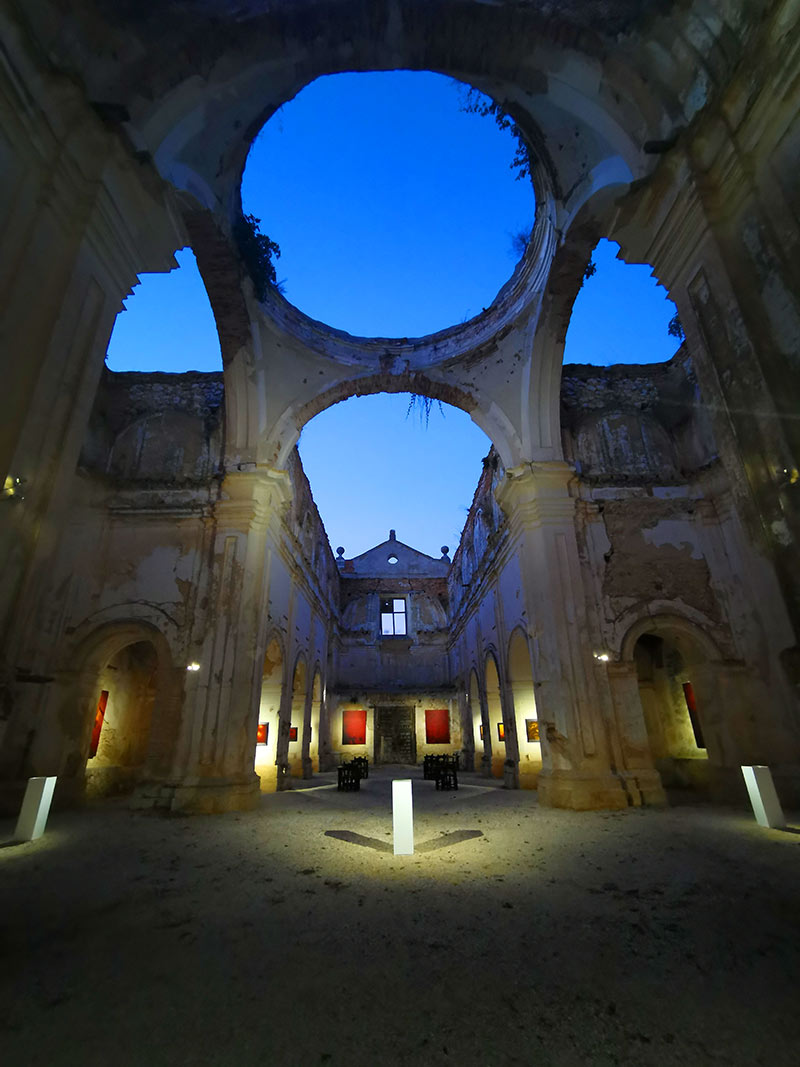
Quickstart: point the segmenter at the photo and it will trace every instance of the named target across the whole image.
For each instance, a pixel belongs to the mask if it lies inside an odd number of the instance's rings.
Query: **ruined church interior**
[[[800,5],[794,0],[168,0],[155,6],[110,0],[0,0],[0,311],[3,376],[0,625],[0,872],[6,952],[0,1044],[8,1064],[378,1064],[796,1064],[800,1033],[792,986],[799,968],[800,748]],[[241,177],[253,139],[273,113],[322,75],[398,70],[444,73],[495,100],[525,142],[536,216],[520,262],[488,308],[425,337],[358,337],[307,316],[270,281],[243,219]],[[402,515],[390,517],[385,539],[359,554],[330,543],[296,444],[313,418],[347,398],[399,392],[462,409],[490,439],[459,540],[432,555],[405,540]],[[676,306],[682,343],[671,360],[601,366],[563,362],[567,326],[600,240],[616,241],[625,263],[646,264]],[[214,314],[222,371],[111,371],[104,362],[118,313],[144,274],[171,272],[181,249],[192,249]],[[47,832],[17,844],[13,826],[30,778],[56,778]],[[750,810],[741,767],[768,766],[788,826],[764,830]],[[416,852],[392,853],[391,782],[413,780]],[[436,757],[458,757],[458,780],[439,790],[421,771]],[[357,759],[370,765],[358,791],[337,790],[337,770]]]

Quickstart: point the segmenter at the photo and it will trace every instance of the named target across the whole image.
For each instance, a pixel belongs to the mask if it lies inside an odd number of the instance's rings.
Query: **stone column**
[[[480,767],[480,773],[482,777],[492,778],[492,741],[487,700],[485,692],[485,677],[484,684],[479,688],[480,702],[481,726],[483,730],[483,749]]]
[[[282,505],[290,498],[291,488],[287,472],[258,467],[252,471],[229,473],[222,486],[222,498],[215,508],[216,525],[206,618],[199,621],[193,642],[201,669],[193,678],[194,693],[186,699],[180,749],[171,807],[175,810],[211,812],[252,808],[259,796],[259,780],[253,769],[255,738],[265,646],[269,571],[266,565],[268,539],[276,541]]]
[[[575,502],[567,490],[573,469],[562,461],[524,464],[508,471],[496,494],[508,517],[511,542],[517,546],[534,661],[534,683],[542,740],[543,766],[538,785],[540,804],[578,809],[623,808],[629,803],[619,777],[611,771],[592,668],[591,634],[587,623],[585,596],[575,533]]]
[[[302,749],[301,757],[302,767],[302,779],[307,780],[313,778],[313,767],[310,752],[310,737],[312,713],[313,683],[314,685],[313,664],[307,679],[306,699],[304,707]]]
[[[613,720],[611,725],[616,744],[617,772],[622,778],[632,804],[663,804],[667,801],[660,776],[653,763],[639,692],[638,678],[635,664],[631,662],[609,662],[606,666],[606,674],[611,697]]]

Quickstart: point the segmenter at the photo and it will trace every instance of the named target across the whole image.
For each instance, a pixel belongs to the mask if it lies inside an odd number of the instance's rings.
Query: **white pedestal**
[[[769,828],[785,828],[785,820],[774,785],[769,767],[765,766],[742,766],[741,770],[745,781],[756,820],[759,825]]]
[[[22,842],[34,840],[42,836],[47,820],[57,777],[33,777],[29,779],[15,831],[14,840]]]
[[[392,780],[393,829],[394,855],[412,855],[414,851],[412,795],[412,780]]]

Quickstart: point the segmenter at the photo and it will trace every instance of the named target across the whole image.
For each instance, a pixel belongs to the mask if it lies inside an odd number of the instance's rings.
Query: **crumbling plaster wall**
[[[725,670],[737,672],[738,684],[727,691],[724,708],[711,709],[712,694],[706,693],[706,718],[718,717],[725,737],[712,757],[731,766],[750,760],[789,762],[797,758],[798,744],[792,699],[778,655],[791,630],[772,578],[775,599],[766,603],[753,596],[754,572],[764,582],[765,562],[744,536],[726,476],[718,457],[708,415],[697,392],[692,364],[684,347],[669,363],[650,367],[565,367],[562,391],[564,452],[572,457],[580,477],[576,485],[578,538],[597,652],[619,657],[629,627],[649,618],[677,616],[712,640],[721,664],[714,669],[719,680]]]
[[[43,738],[56,724],[62,675],[81,666],[73,661],[82,642],[98,628],[124,624],[131,619],[151,626],[167,639],[174,668],[180,678],[184,711],[180,743],[170,755],[175,773],[197,773],[198,743],[193,726],[209,683],[204,679],[217,655],[214,631],[238,597],[233,571],[220,577],[215,554],[217,515],[227,505],[222,460],[222,376],[217,374],[106,374],[98,391],[78,469],[72,480],[73,502],[69,526],[62,531],[48,577],[26,621],[29,631],[20,669],[54,678],[39,721]],[[296,452],[288,463],[293,493],[287,506],[268,515],[261,570],[265,600],[262,625],[250,636],[252,661],[261,663],[267,627],[281,628],[286,650],[282,692],[291,688],[291,670],[301,654],[309,665],[300,723],[298,761],[308,759],[311,693],[315,667],[327,675],[329,635],[338,611],[338,572]],[[11,764],[23,743],[27,744],[25,770],[37,771],[37,741],[29,742],[23,720],[29,707],[26,687],[6,738],[4,761]],[[254,706],[243,722],[241,743],[255,752],[255,731],[261,674],[242,696]],[[284,699],[271,731],[284,742],[276,758],[286,763],[291,704]],[[192,660],[200,662],[200,672],[185,671]],[[233,669],[223,661],[220,666],[223,677]],[[254,540],[245,524],[244,540]]]

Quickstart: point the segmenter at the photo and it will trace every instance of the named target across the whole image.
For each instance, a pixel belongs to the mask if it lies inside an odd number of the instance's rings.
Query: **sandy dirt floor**
[[[374,771],[359,793],[342,794],[331,785],[264,796],[256,812],[208,817],[161,817],[130,812],[120,800],[53,815],[41,841],[0,849],[0,922],[2,926],[0,1064],[16,1065],[286,1065],[505,1064],[792,1065],[800,1064],[800,832],[761,830],[746,812],[703,806],[611,813],[579,813],[537,808],[535,793],[509,791],[468,774],[457,793],[437,793],[416,768]],[[409,858],[391,852],[390,777],[414,777],[417,852]],[[0,841],[10,839],[14,822],[3,820]]]

